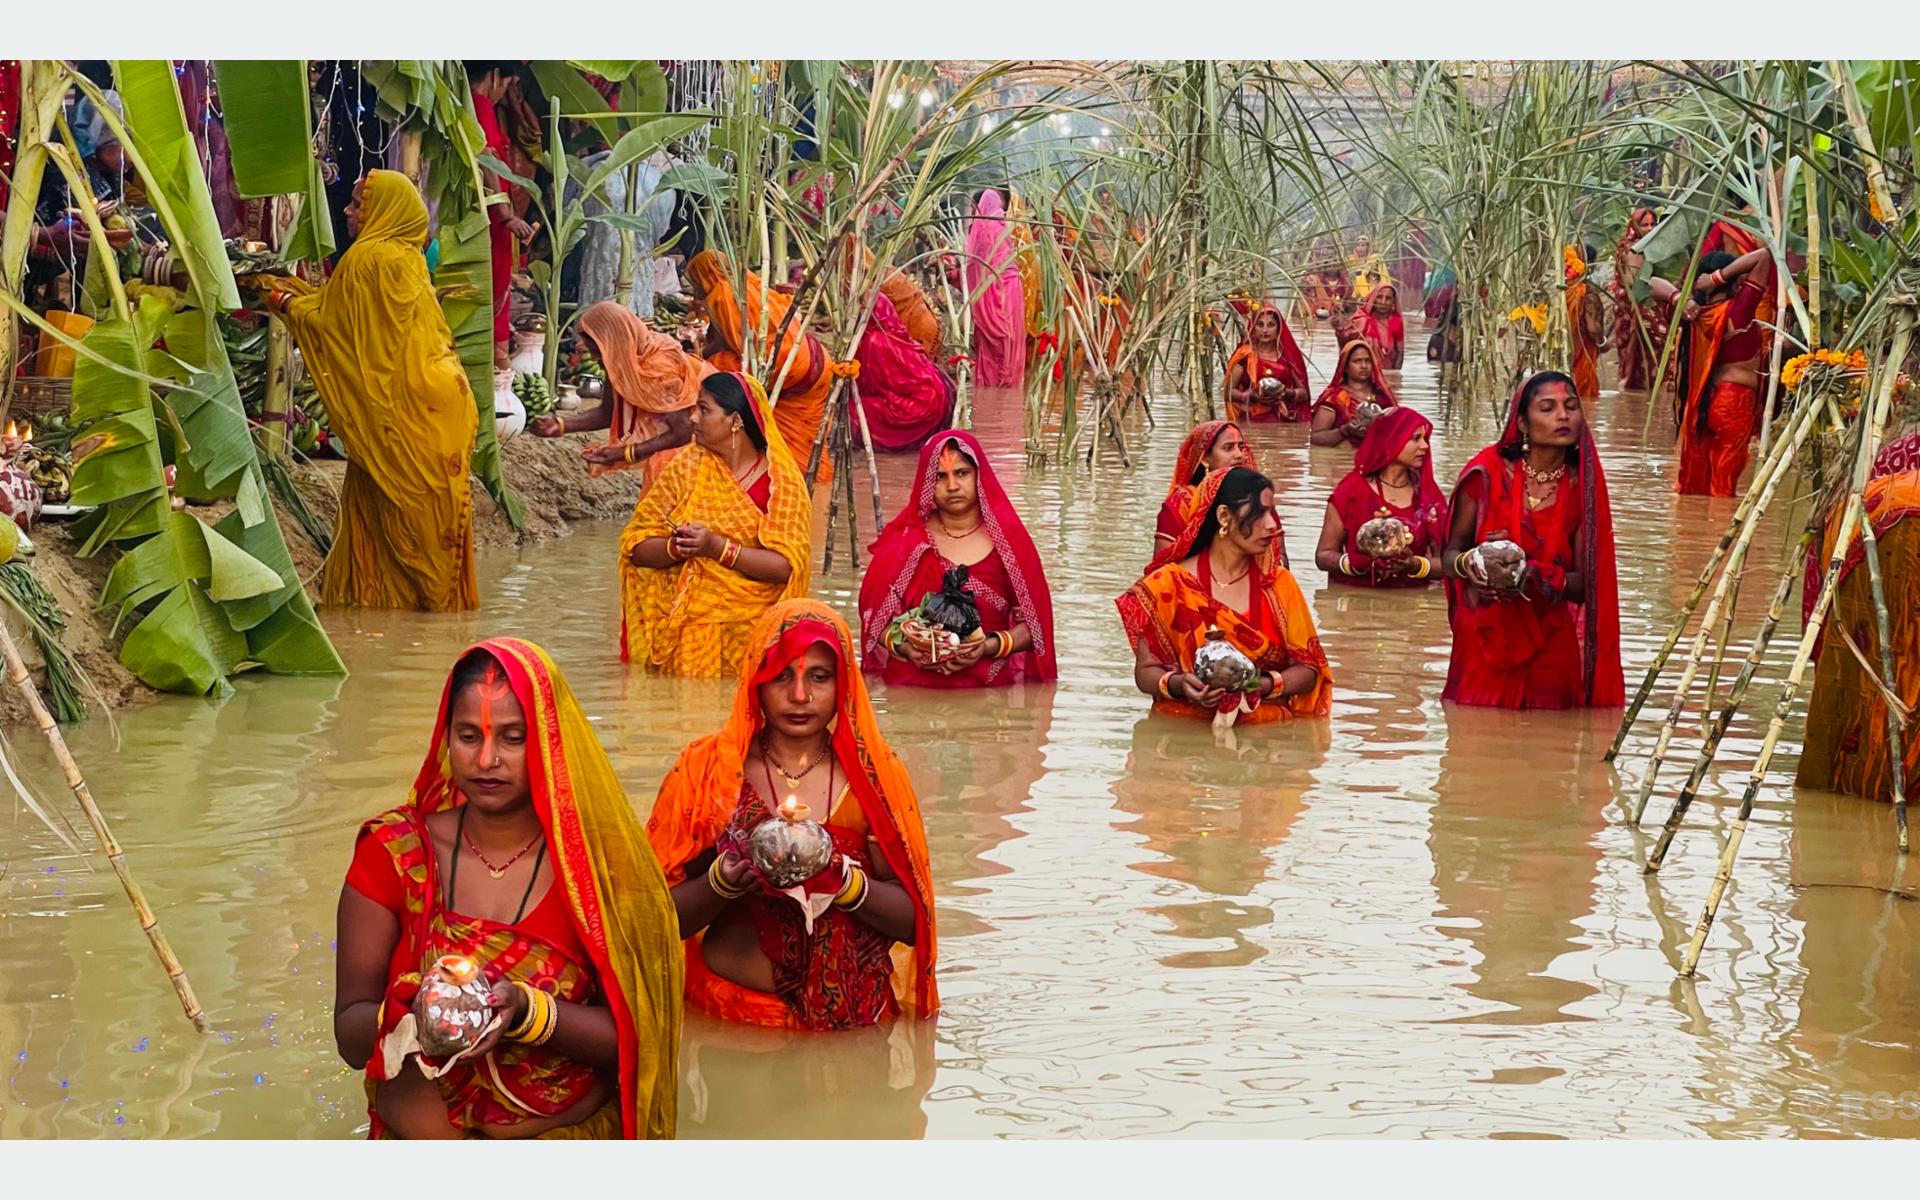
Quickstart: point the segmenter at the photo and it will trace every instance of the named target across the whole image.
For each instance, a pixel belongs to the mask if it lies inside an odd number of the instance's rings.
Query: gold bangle
[[[720,870],[721,857],[717,854],[707,873],[707,881],[712,890],[724,900],[730,901],[740,899],[751,889],[744,885],[737,885],[727,882]]]
[[[847,879],[842,888],[836,895],[833,901],[834,905],[843,909],[852,907],[864,893],[867,885],[865,872],[854,862],[847,864]]]
[[[541,1028],[526,1044],[538,1046],[546,1043],[553,1035],[557,1029],[558,1013],[558,1002],[553,996],[542,991],[537,993],[541,998],[543,1009],[543,1023]]]
[[[635,453],[636,445],[630,442],[625,444],[622,456],[625,463],[632,464],[636,461]]]
[[[1174,699],[1170,690],[1170,681],[1173,676],[1174,672],[1166,670],[1160,677],[1156,686],[1161,697],[1170,700]]]
[[[1338,568],[1342,574],[1350,577],[1354,575],[1350,562],[1350,558],[1349,554],[1343,552],[1340,556],[1338,562]]]
[[[520,1020],[512,1027],[503,1032],[502,1036],[506,1039],[518,1042],[526,1042],[529,1033],[537,1023],[540,1012],[538,997],[538,991],[525,982],[516,980],[512,984],[523,996],[525,1003],[525,1011]]]
[[[1432,560],[1424,556],[1415,556],[1419,565],[1412,578],[1424,580],[1430,576],[1432,569]]]
[[[723,548],[719,561],[722,566],[731,569],[735,566],[743,549],[739,542],[729,539]]]

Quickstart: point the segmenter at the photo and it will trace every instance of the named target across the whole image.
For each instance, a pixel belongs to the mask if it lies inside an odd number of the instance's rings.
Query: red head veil
[[[1331,402],[1345,385],[1349,361],[1352,355],[1362,348],[1369,350],[1371,360],[1371,381],[1376,393],[1376,402],[1383,408],[1397,405],[1397,401],[1383,374],[1378,348],[1363,339],[1353,339],[1342,345],[1333,376],[1316,401],[1316,405]]]
[[[503,637],[473,647],[493,658],[525,715],[527,762],[532,797],[572,922],[593,963],[598,985],[617,1024],[619,1099],[624,1137],[671,1138],[675,1132],[683,978],[682,956],[675,951],[679,925],[665,878],[601,744],[558,669],[539,646]],[[453,784],[448,754],[452,677],[444,691],[434,739],[408,801],[422,815],[466,802]],[[425,945],[428,907],[402,927],[401,937]],[[402,1014],[389,1003],[388,1027]]]
[[[1196,425],[1181,443],[1177,455],[1176,464],[1169,492],[1185,487],[1198,486],[1194,476],[1226,430],[1231,428],[1242,433],[1244,445],[1244,431],[1234,422],[1223,420],[1210,420]],[[1243,453],[1243,465],[1258,469],[1250,446]]]
[[[1625,696],[1621,662],[1616,551],[1608,488],[1590,424],[1586,426],[1576,447],[1580,488],[1579,557],[1574,567],[1584,575],[1586,599],[1580,606],[1576,628],[1580,643],[1585,702],[1588,707],[1622,706]],[[1524,406],[1528,386],[1545,374],[1574,385],[1565,374],[1554,372],[1531,375],[1517,385],[1500,439],[1470,460],[1456,484],[1456,495],[1469,476],[1479,470],[1486,479],[1480,507],[1477,539],[1492,529],[1517,527],[1525,510],[1525,486],[1522,472],[1508,469],[1524,440]],[[1450,577],[1447,584],[1451,604],[1462,584]]]
[[[1356,474],[1362,478],[1376,474],[1395,461],[1410,440],[1423,431],[1430,437],[1434,426],[1425,416],[1407,406],[1396,406],[1388,409],[1372,423],[1355,452]],[[1418,493],[1414,508],[1438,508],[1437,527],[1430,531],[1436,545],[1444,545],[1447,532],[1445,520],[1446,496],[1437,484],[1431,451],[1421,468]]]
[[[1280,308],[1270,300],[1260,306],[1249,320],[1247,343],[1250,347],[1254,341],[1254,328],[1262,314],[1271,314],[1278,323],[1279,358],[1303,387],[1308,378],[1305,358]]]
[[[905,594],[924,554],[936,552],[924,528],[936,509],[933,490],[939,456],[950,445],[966,455],[976,466],[980,515],[1011,582],[1015,602],[1009,619],[1026,624],[1032,639],[1030,679],[1053,680],[1058,674],[1053,614],[1049,588],[1037,549],[974,434],[960,430],[947,430],[933,436],[921,449],[912,497],[869,547],[871,559],[862,581],[859,598],[864,654],[879,661],[888,624],[920,600]],[[995,660],[995,666],[1015,660]]]

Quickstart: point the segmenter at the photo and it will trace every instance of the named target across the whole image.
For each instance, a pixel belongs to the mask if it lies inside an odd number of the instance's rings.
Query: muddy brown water
[[[680,1129],[683,1137],[1290,1137],[1911,1136],[1920,1129],[1920,905],[1905,899],[1885,806],[1791,789],[1795,725],[1758,807],[1697,981],[1675,973],[1764,728],[1743,715],[1664,872],[1642,874],[1650,837],[1622,823],[1655,721],[1644,718],[1618,772],[1600,762],[1616,713],[1512,714],[1441,705],[1449,633],[1442,594],[1333,589],[1309,562],[1325,498],[1351,456],[1307,448],[1301,427],[1251,431],[1264,468],[1277,480],[1292,554],[1337,678],[1332,720],[1249,731],[1229,753],[1197,725],[1146,716],[1111,600],[1138,576],[1184,420],[1165,400],[1158,431],[1134,430],[1135,467],[1027,466],[1012,400],[983,396],[977,424],[1047,560],[1058,612],[1062,676],[1056,687],[969,695],[877,691],[883,724],[919,786],[939,889],[943,1010],[938,1021],[844,1035],[799,1036],[687,1022]],[[728,685],[641,678],[616,662],[615,524],[562,540],[482,556],[484,609],[474,615],[326,614],[353,676],[343,682],[246,678],[226,703],[171,699],[122,716],[118,749],[101,719],[75,729],[72,744],[219,1030],[200,1037],[183,1020],[103,860],[80,864],[23,811],[0,820],[0,1137],[356,1137],[366,1128],[361,1079],[338,1060],[331,1033],[334,907],[357,823],[405,798],[451,658],[474,638],[503,633],[541,640],[562,664],[643,812],[677,748],[724,718]],[[1616,512],[1628,683],[1636,682],[1711,549],[1732,502],[1674,498],[1664,420],[1645,438],[1646,399],[1609,395],[1593,407]],[[1415,361],[1402,379],[1403,397],[1440,421],[1436,463],[1444,481],[1495,433],[1488,403],[1443,413],[1431,371]],[[59,799],[57,773],[30,730],[14,730],[11,749],[45,795]],[[842,544],[817,592],[852,616],[854,583]],[[900,502],[912,462],[895,456],[881,465],[888,507]],[[1768,579],[1742,602],[1732,655],[1743,653]],[[1685,741],[1648,816],[1654,827],[1691,757]],[[1770,567],[1786,541],[1776,518],[1753,556]],[[1310,342],[1319,374],[1335,349],[1323,333]],[[1767,656],[1769,677],[1784,675],[1784,644]],[[862,477],[861,535],[873,533]],[[1771,683],[1747,712],[1771,711]]]

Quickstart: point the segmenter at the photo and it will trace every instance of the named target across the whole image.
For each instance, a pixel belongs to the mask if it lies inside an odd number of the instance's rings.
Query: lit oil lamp
[[[755,827],[749,839],[749,853],[756,868],[776,889],[794,887],[817,874],[831,863],[834,852],[834,841],[821,825],[810,819],[810,807],[791,794],[775,809],[776,819],[765,820]]]

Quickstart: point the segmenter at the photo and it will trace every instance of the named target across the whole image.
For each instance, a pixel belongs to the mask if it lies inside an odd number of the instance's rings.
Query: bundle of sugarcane
[[[60,642],[59,635],[67,627],[67,618],[56,599],[27,563],[17,560],[0,563],[0,597],[26,621],[45,664],[48,691],[55,719],[65,724],[79,719],[86,713],[79,689],[86,678],[84,670]],[[0,539],[5,538],[5,530],[0,528]]]

